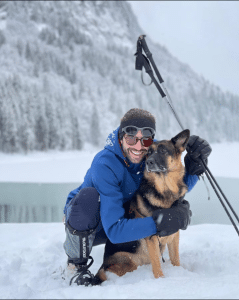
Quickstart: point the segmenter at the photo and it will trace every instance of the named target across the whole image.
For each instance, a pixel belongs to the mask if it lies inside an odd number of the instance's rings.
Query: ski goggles
[[[153,128],[147,127],[140,128],[135,126],[127,126],[123,128],[122,129],[122,133],[123,131],[126,135],[125,136],[126,143],[131,146],[136,145],[139,139],[140,141],[142,146],[147,147],[149,147],[153,142],[153,137],[155,133],[155,131]],[[139,138],[135,136],[138,132],[139,131],[141,131],[143,136],[142,138]]]
[[[146,127],[140,128],[136,126],[130,125],[131,126],[127,126],[123,128],[122,127],[122,132],[123,132],[128,135],[134,136],[139,132],[137,131],[141,131],[144,138],[145,137],[153,137],[155,135],[155,131],[154,129],[150,127]]]

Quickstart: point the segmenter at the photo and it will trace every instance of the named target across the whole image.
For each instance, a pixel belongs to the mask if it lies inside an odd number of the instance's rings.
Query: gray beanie
[[[130,125],[140,127],[140,128],[145,127],[149,127],[154,129],[155,131],[156,127],[156,121],[154,116],[149,112],[145,110],[137,108],[132,108],[134,109],[131,109],[127,112],[125,114],[121,120],[119,131],[119,139],[121,139],[123,138],[124,132],[122,132],[122,128],[123,128]]]

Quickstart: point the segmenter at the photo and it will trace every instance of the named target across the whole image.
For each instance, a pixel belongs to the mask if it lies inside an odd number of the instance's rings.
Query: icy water
[[[231,224],[231,222],[218,198],[215,193],[207,179],[206,178],[206,183],[209,189],[210,199],[208,201],[208,193],[205,185],[202,178],[196,185],[191,192],[186,195],[185,197],[190,203],[193,215],[192,220],[192,224],[212,223],[223,224]],[[239,217],[239,178],[227,178],[217,177],[216,180],[218,184],[230,203],[235,212]],[[227,203],[222,196],[221,196],[223,203]],[[227,209],[229,210],[228,206],[229,205],[225,204]],[[233,216],[233,220],[236,221],[235,217]],[[238,222],[235,223],[238,225]],[[234,215],[232,213],[229,214]]]
[[[0,222],[18,223],[27,222],[58,222],[62,220],[63,216],[63,210],[66,199],[70,191],[78,186],[74,183],[46,183],[42,184],[34,183],[5,183],[1,182],[0,185],[1,194],[0,199]]]
[[[0,199],[0,222],[20,223],[25,222],[58,222],[62,221],[63,214],[63,210],[68,193],[78,186],[74,183],[49,183],[45,184],[29,183],[6,183],[0,182],[0,188],[1,192]],[[207,190],[202,180],[200,180],[191,192],[186,195],[185,199],[187,199],[190,203],[193,215],[191,224],[212,223],[227,224],[231,224],[228,217],[216,195],[207,180],[206,181],[210,191],[211,200],[208,200]],[[239,203],[238,199],[239,191],[239,179],[217,177],[216,179],[222,190],[230,202],[235,211],[239,216]]]

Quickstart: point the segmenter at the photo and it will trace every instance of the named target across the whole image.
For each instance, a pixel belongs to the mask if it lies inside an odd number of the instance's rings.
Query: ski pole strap
[[[136,70],[142,70],[142,66],[144,66],[146,72],[150,77],[152,81],[155,85],[162,97],[162,98],[166,96],[166,95],[159,84],[158,83],[154,76],[152,68],[151,68],[149,60],[146,57],[146,56],[139,52],[136,52]]]
[[[159,84],[158,83],[153,74],[153,72],[150,66],[145,59],[144,63],[145,69],[148,74],[151,78],[152,81],[155,85],[159,92],[163,99],[166,95]]]
[[[144,58],[142,52],[142,47],[140,43],[138,41],[137,44],[137,52],[135,54],[136,58],[135,65],[135,69],[138,70],[142,70],[142,68],[144,64]]]

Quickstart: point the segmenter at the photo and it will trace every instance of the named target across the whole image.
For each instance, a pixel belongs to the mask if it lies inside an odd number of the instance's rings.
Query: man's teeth
[[[132,150],[130,151],[135,155],[141,155],[141,152],[137,152]]]

